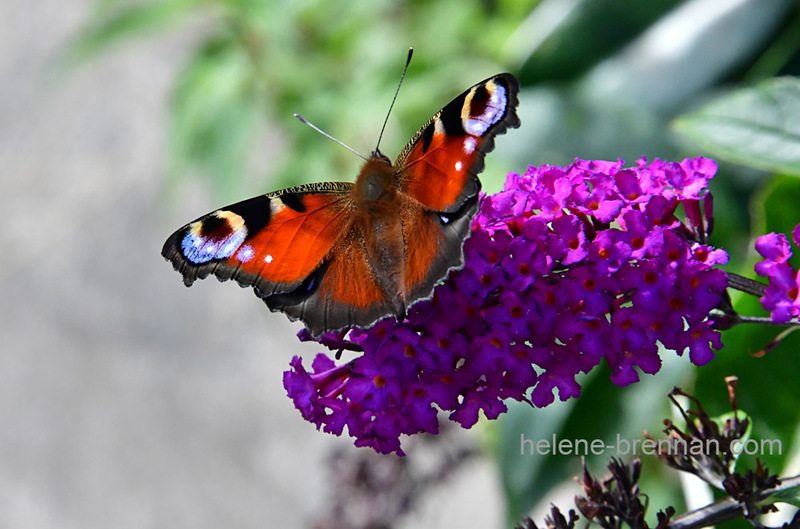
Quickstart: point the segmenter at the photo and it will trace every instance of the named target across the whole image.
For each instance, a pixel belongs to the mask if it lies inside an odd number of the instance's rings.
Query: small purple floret
[[[786,236],[782,234],[772,233],[758,237],[755,248],[764,259],[755,265],[755,270],[757,274],[768,278],[769,285],[760,300],[764,309],[770,312],[771,319],[777,323],[786,323],[800,316],[800,300],[798,296],[800,285],[800,273],[792,268],[788,261],[792,255],[791,246]],[[800,238],[800,224],[794,228],[792,236],[796,246]]]

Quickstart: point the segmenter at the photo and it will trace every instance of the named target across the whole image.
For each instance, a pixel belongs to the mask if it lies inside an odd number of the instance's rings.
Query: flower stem
[[[729,287],[759,297],[763,297],[767,286],[759,281],[753,280],[734,273],[727,273]]]
[[[666,529],[697,529],[714,525],[737,518],[743,514],[743,504],[729,497],[720,500],[700,509],[679,515],[673,518]],[[774,495],[779,495],[800,486],[800,475],[788,478],[782,478],[780,485],[762,492],[761,499],[765,500]]]

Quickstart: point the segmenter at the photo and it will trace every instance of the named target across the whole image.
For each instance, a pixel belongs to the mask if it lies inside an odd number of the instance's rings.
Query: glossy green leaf
[[[758,234],[777,232],[789,235],[794,227],[800,220],[797,207],[800,199],[800,179],[792,176],[779,175],[773,178],[754,196],[752,205],[753,213],[753,233]]]
[[[696,112],[682,117],[675,121],[676,129],[693,140],[711,155],[739,163],[772,171],[800,175],[800,80],[796,78],[778,78],[766,81],[755,87],[735,91],[709,104]]]

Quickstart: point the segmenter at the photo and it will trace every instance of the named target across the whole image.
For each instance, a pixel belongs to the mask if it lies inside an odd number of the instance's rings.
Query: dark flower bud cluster
[[[638,483],[641,473],[641,461],[637,458],[629,464],[612,458],[608,466],[610,473],[601,480],[595,479],[584,464],[582,476],[576,479],[583,488],[584,496],[575,496],[575,505],[588,522],[587,527],[596,524],[603,529],[619,529],[626,527],[633,529],[650,529],[645,519],[648,505],[647,496],[640,491]],[[568,512],[568,520],[557,506],[553,506],[549,514],[545,519],[545,526],[549,529],[574,529],[579,518],[573,509]],[[657,513],[657,525],[652,529],[666,529],[676,510],[671,506]],[[531,518],[525,518],[515,529],[538,529],[537,525]]]
[[[679,388],[674,388],[668,396],[681,415],[685,424],[684,430],[667,418],[664,422],[667,438],[659,444],[658,456],[670,466],[696,475],[708,483],[720,489],[724,488],[724,483],[733,473],[738,454],[732,447],[733,443],[741,441],[748,433],[751,421],[737,410],[735,396],[736,377],[730,377],[727,381],[733,413],[722,422],[709,416],[702,407],[699,401]],[[696,409],[688,411],[676,400],[676,396],[682,396],[694,403]]]

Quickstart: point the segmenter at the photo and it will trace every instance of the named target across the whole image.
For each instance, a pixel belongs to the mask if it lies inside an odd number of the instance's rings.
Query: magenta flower
[[[340,365],[319,354],[308,372],[296,356],[284,376],[284,386],[305,419],[338,436],[345,428],[358,446],[370,446],[380,453],[402,452],[399,435],[438,431],[438,412],[449,412],[449,418],[469,429],[482,414],[492,420],[506,411],[505,398],[543,407],[553,402],[557,393],[561,401],[581,395],[575,377],[606,361],[612,369],[611,381],[622,386],[638,381],[641,373],[654,374],[661,368],[658,343],[680,355],[688,349],[690,362],[705,365],[721,345],[719,332],[712,327],[708,312],[718,306],[729,280],[715,265],[728,261],[725,252],[704,245],[713,221],[706,186],[717,170],[713,161],[699,158],[676,163],[639,160],[634,167],[623,168],[623,162],[577,160],[568,167],[529,167],[525,174],[509,173],[504,191],[483,198],[464,249],[465,267],[436,288],[432,299],[414,304],[405,322],[385,319],[370,329],[325,335],[319,342],[332,350],[362,351],[361,356]],[[675,214],[681,204],[686,214],[685,224]],[[779,263],[769,262],[763,269],[777,272]],[[774,252],[779,260],[786,252]]]
[[[800,300],[798,300],[798,285],[800,285],[800,273],[794,270],[788,262],[792,254],[790,243],[785,235],[772,233],[758,237],[755,247],[757,251],[764,259],[755,265],[755,270],[757,274],[768,278],[769,284],[760,300],[764,309],[770,312],[772,320],[778,323],[785,323],[797,318],[800,313]],[[792,237],[795,245],[800,244],[800,224],[793,230]]]

